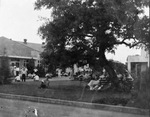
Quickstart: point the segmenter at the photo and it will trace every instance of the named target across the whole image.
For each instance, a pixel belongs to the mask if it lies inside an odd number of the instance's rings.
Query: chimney
[[[24,39],[24,44],[27,44],[27,39]]]

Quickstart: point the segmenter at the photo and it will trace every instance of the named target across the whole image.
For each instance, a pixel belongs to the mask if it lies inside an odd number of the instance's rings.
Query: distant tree
[[[37,74],[39,77],[45,77],[45,70],[43,66],[41,65],[39,65],[36,67],[38,71]]]
[[[135,35],[138,40],[139,43],[144,45],[146,48],[147,49],[149,49],[150,47],[150,20],[148,16],[144,16],[143,18],[139,19],[135,25],[135,30],[134,31]],[[141,44],[140,46],[142,46]]]
[[[46,43],[45,49],[42,55],[46,63],[52,66],[67,66],[75,64],[73,63],[85,62],[90,64],[90,66],[101,66],[105,68],[109,75],[113,84],[118,87],[119,82],[116,74],[114,70],[107,59],[106,60],[105,52],[110,52],[114,53],[117,46],[123,44],[131,48],[132,47],[137,46],[140,42],[136,39],[135,32],[135,25],[139,19],[138,15],[142,13],[142,8],[149,0],[140,0],[142,1],[136,0],[37,0],[35,4],[35,9],[39,9],[44,8],[51,9],[52,13],[52,19],[45,22],[39,29],[39,33],[42,38],[45,39]]]
[[[35,66],[34,59],[30,59],[27,65],[28,73],[31,73],[31,75],[34,71]]]

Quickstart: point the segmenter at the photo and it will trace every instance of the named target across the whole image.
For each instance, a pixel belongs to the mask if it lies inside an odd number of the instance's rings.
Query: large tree
[[[109,63],[105,55],[105,52],[114,52],[117,46],[117,45],[124,44],[129,47],[133,47],[139,44],[139,42],[136,38],[135,33],[135,29],[137,22],[139,19],[138,15],[142,12],[142,7],[148,0],[143,1],[137,0],[37,0],[35,4],[35,9],[40,9],[42,8],[51,9],[52,13],[52,19],[45,22],[39,29],[39,33],[43,39],[45,39],[46,43],[44,53],[43,51],[42,56],[47,64],[49,64],[49,62],[51,66],[67,66],[71,65],[75,63],[88,63],[92,66],[100,66],[104,67],[109,74],[111,80],[115,86],[118,86],[118,79],[115,72],[112,67]]]

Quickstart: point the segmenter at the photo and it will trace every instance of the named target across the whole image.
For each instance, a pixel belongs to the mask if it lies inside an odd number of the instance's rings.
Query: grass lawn
[[[113,92],[109,92],[91,91],[87,88],[85,88],[85,82],[75,81],[70,81],[66,80],[68,81],[51,81],[50,86],[50,88],[46,89],[39,89],[38,87],[40,86],[40,82],[36,82],[32,81],[28,82],[17,82],[7,85],[0,85],[0,93],[14,94],[31,96],[42,97],[59,99],[75,101],[90,102],[100,103],[107,104],[111,104],[115,105],[120,104],[122,103],[124,106],[129,99],[130,99],[131,95],[126,93]]]

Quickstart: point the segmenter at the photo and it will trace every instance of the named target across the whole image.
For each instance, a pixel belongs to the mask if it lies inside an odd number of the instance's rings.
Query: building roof
[[[44,51],[43,50],[42,44],[35,43],[27,42],[25,43],[20,41],[16,41],[20,43],[20,44],[24,44],[23,45],[31,48],[40,52]]]
[[[148,56],[135,55],[131,55],[127,57],[127,62],[148,62],[149,58],[148,60]]]
[[[39,56],[39,52],[40,53],[43,51],[42,44],[30,43],[27,42],[26,44],[22,42],[12,40],[5,37],[0,37],[0,56],[1,56],[5,54],[10,57],[11,57],[26,58],[24,57],[29,58],[31,57],[32,58],[35,58],[33,57],[37,58]]]

